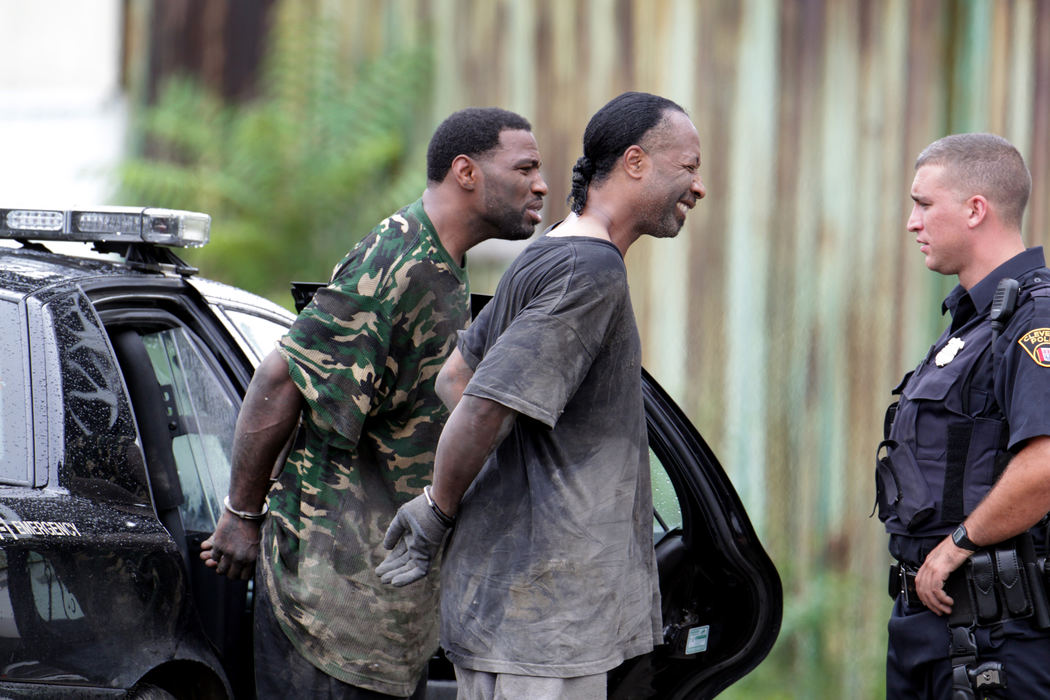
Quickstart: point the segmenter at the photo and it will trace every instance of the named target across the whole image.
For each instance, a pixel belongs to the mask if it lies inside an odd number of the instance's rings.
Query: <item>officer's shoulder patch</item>
[[[1050,328],[1037,328],[1029,331],[1018,339],[1018,343],[1038,365],[1050,368]]]

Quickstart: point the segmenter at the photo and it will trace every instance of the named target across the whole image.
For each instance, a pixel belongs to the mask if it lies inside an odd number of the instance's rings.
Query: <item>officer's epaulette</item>
[[[1045,268],[1021,285],[1019,304],[1027,300],[1028,297],[1046,297],[1050,296],[1050,269]]]

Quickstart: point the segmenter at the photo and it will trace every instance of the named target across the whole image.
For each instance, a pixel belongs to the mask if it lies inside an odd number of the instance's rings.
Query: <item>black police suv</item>
[[[228,485],[232,436],[239,404],[255,366],[294,319],[288,311],[262,298],[200,277],[174,251],[207,243],[211,218],[199,213],[147,208],[97,207],[77,210],[0,209],[0,698],[251,698],[251,585],[218,577],[198,560],[199,543],[214,530]],[[765,553],[730,482],[702,438],[651,377],[644,376],[655,494],[654,529],[664,600],[665,644],[649,655],[628,662],[610,674],[610,698],[709,698],[758,665],[779,633],[783,597],[777,572]],[[431,697],[454,695],[454,679],[439,655],[431,667]]]

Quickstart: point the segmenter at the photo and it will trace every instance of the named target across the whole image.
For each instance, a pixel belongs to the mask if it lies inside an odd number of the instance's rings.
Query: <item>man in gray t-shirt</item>
[[[473,374],[464,394],[496,402],[518,413],[510,434],[491,456],[463,498],[442,574],[442,638],[447,654],[456,665],[492,672],[569,677],[601,673],[661,642],[660,605],[652,542],[652,506],[646,430],[641,391],[640,346],[622,257],[613,243],[597,238],[544,236],[529,246],[503,278],[495,296],[468,331],[461,332],[457,350]]]
[[[574,168],[571,214],[523,252],[504,276],[493,299],[460,341],[438,378],[438,393],[453,410],[438,444],[433,487],[400,508],[385,542],[392,552],[377,570],[385,582],[403,586],[426,574],[453,523],[455,527],[442,570],[442,643],[454,664],[461,689],[471,697],[512,696],[574,698],[605,697],[605,674],[624,660],[648,652],[661,641],[660,603],[652,540],[652,508],[638,338],[622,256],[639,236],[672,237],[678,233],[690,208],[706,193],[699,175],[700,149],[697,131],[680,106],[654,95],[626,92],[593,116],[584,135],[584,154]]]

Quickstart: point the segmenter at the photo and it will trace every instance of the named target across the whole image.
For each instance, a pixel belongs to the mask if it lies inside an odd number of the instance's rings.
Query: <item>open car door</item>
[[[761,545],[740,500],[715,455],[675,403],[648,373],[643,370],[643,390],[648,428],[654,497],[654,540],[660,576],[665,643],[650,654],[630,660],[609,674],[609,698],[657,697],[666,700],[710,698],[752,670],[768,654],[778,634],[782,615],[782,588],[777,571]]]

